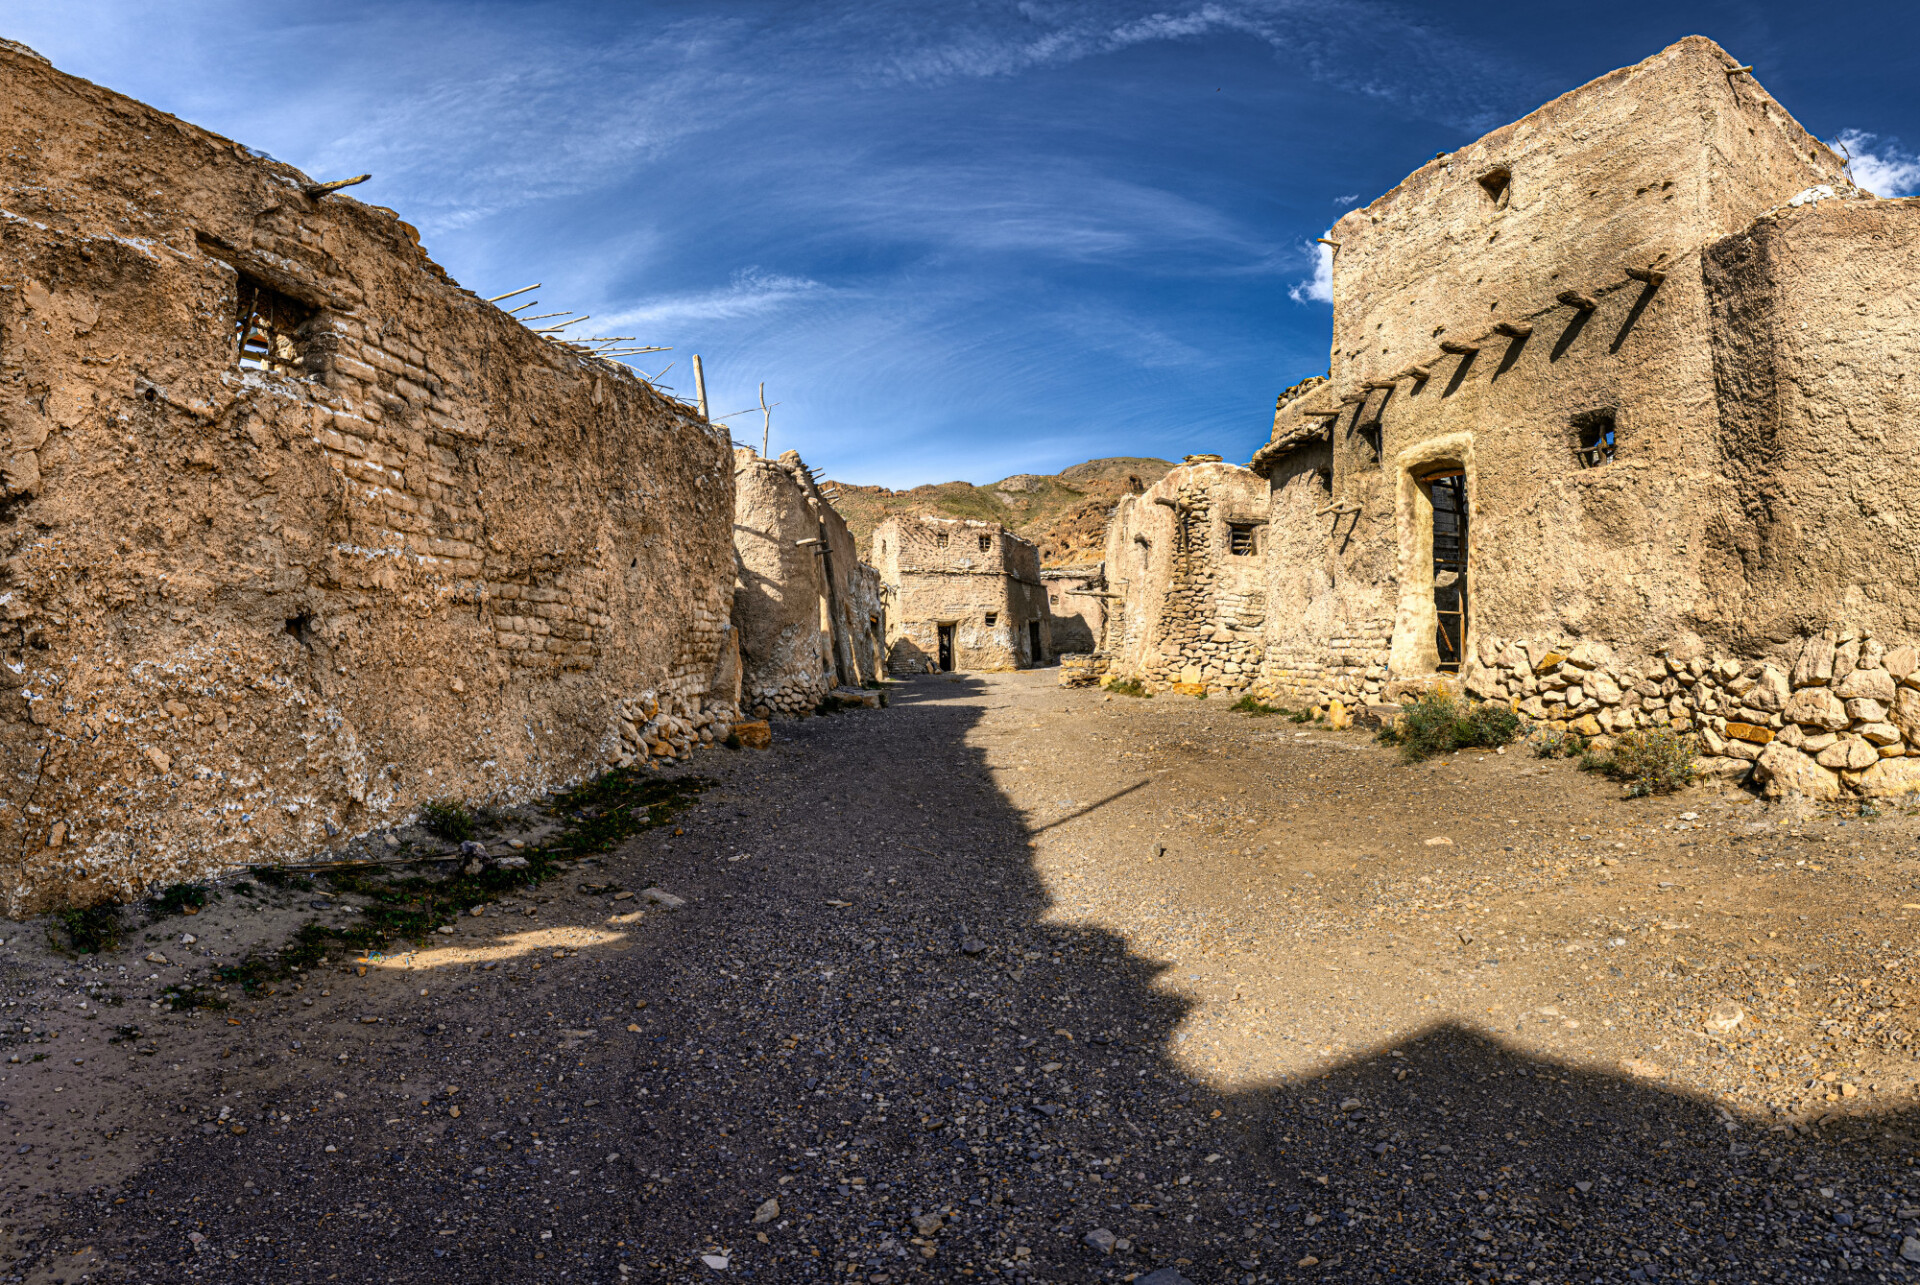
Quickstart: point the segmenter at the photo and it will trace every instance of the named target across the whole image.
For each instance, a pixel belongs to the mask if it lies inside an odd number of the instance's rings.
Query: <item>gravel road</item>
[[[1915,818],[1814,815],[1726,791],[1626,802],[1606,783],[1513,750],[1408,767],[1368,740],[1173,696],[1144,701],[1059,689],[1044,672],[914,679],[893,689],[890,707],[781,725],[772,751],[706,753],[686,772],[710,782],[694,807],[597,861],[494,905],[409,954],[329,959],[266,997],[188,1014],[148,1007],[176,977],[142,961],[153,940],[79,963],[48,954],[35,926],[3,924],[0,1122],[7,1136],[0,1279],[37,1282],[816,1281],[1335,1281],[1906,1280],[1920,1274],[1915,1157],[1911,915],[1920,909]],[[352,905],[296,890],[219,902],[187,926],[234,954]],[[151,934],[177,955],[183,920]]]

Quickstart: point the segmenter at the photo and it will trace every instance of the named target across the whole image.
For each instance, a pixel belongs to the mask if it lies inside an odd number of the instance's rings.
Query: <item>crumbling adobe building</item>
[[[1598,735],[1657,725],[1699,732],[1718,770],[1817,795],[1900,793],[1920,785],[1920,593],[1915,593],[1920,444],[1920,201],[1877,199],[1850,183],[1843,160],[1810,135],[1714,42],[1695,36],[1571,92],[1463,149],[1437,158],[1333,228],[1333,345],[1330,375],[1284,399],[1254,467],[1268,477],[1267,622],[1260,690],[1282,700],[1376,702],[1442,674],[1549,723]]]
[[[1192,455],[1141,493],[1122,497],[1110,521],[1104,558],[1111,595],[1105,650],[1108,674],[1142,681],[1150,690],[1169,688],[1195,695],[1246,690],[1260,678],[1267,604],[1262,551],[1268,499],[1266,480],[1248,469],[1225,463],[1216,455]]]
[[[888,594],[889,666],[891,673],[1010,670],[1042,664],[1050,653],[1047,593],[1041,580],[1037,546],[996,523],[922,516],[893,516],[880,523],[872,536],[873,560]]]
[[[798,716],[813,711],[835,687],[859,687],[880,677],[885,653],[885,609],[877,570],[859,559],[856,542],[843,517],[832,507],[796,451],[769,461],[750,448],[737,448],[734,459],[734,539],[738,562],[732,617],[740,638],[743,707],[757,716]]]
[[[9,912],[112,895],[238,865],[285,860],[406,817],[427,800],[511,798],[724,733],[735,699],[730,654],[732,467],[726,435],[624,370],[536,334],[448,278],[394,212],[311,191],[309,177],[218,136],[56,70],[17,46],[0,55],[0,430],[7,435],[0,527],[0,901]]]

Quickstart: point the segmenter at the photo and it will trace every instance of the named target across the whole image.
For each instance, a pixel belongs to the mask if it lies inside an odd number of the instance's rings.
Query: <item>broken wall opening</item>
[[[238,367],[289,376],[306,375],[309,326],[319,310],[241,272],[237,274],[235,334]]]

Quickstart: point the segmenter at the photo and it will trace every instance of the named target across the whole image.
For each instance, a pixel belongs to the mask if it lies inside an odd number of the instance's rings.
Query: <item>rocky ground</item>
[[[1910,1279],[1902,1248],[1919,1218],[1911,916],[1920,908],[1915,818],[1767,806],[1733,790],[1622,802],[1613,785],[1512,749],[1407,766],[1363,737],[1230,712],[1222,702],[1064,691],[1046,673],[922,678],[893,689],[892,707],[782,725],[773,751],[705,753],[687,772],[710,782],[693,807],[611,852],[484,903],[415,950],[309,958],[264,995],[173,1013],[160,1001],[218,965],[265,952],[307,920],[345,924],[378,911],[377,898],[304,878],[224,894],[197,915],[157,919],[112,952],[77,960],[50,953],[40,924],[1,924],[0,1079],[2,1278],[29,1281],[847,1280],[1529,1281]]]

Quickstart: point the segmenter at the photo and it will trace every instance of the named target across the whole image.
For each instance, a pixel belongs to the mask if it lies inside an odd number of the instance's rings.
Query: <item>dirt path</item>
[[[1378,1280],[1909,1279],[1901,1248],[1920,1213],[1908,1114],[1916,1105],[1910,921],[1920,897],[1913,818],[1813,818],[1717,791],[1623,803],[1609,784],[1511,750],[1407,768],[1368,741],[1169,696],[1146,702],[1060,689],[1042,672],[904,684],[889,710],[806,721],[762,755],[716,753],[696,765],[714,784],[678,821],[396,958],[330,961],[270,998],[191,1016],[147,1008],[176,967],[181,919],[86,967],[46,955],[31,927],[0,924],[8,964],[0,1068],[8,1256],[0,1275],[36,1282],[596,1280],[1118,1280],[1170,1268],[1189,1281]],[[230,957],[308,917],[354,913],[299,890],[222,900],[189,927]],[[657,885],[686,903],[675,911],[623,893]]]

